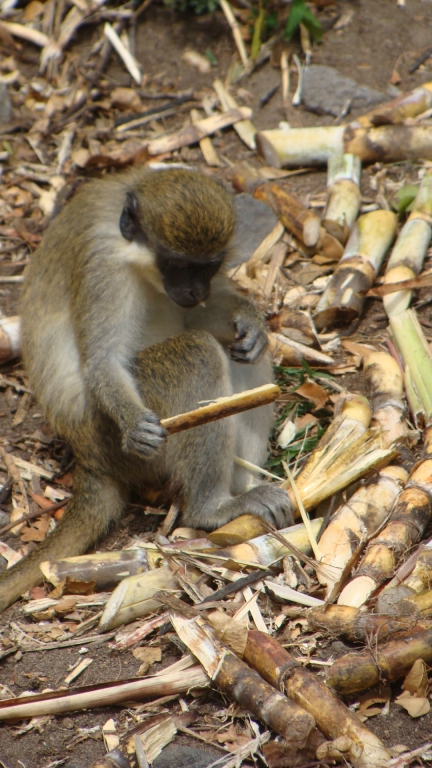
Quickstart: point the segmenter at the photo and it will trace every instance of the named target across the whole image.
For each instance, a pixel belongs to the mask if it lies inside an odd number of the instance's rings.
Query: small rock
[[[154,760],[153,764],[154,768],[206,768],[221,757],[221,751],[211,746],[198,745],[190,746],[179,744],[171,744],[164,748],[158,757]]]
[[[307,109],[318,114],[328,114],[338,117],[348,100],[352,100],[351,109],[361,109],[365,111],[377,104],[388,100],[387,94],[358,83],[352,78],[342,75],[334,68],[322,65],[312,65],[305,68],[302,97],[302,105]]]
[[[1,528],[7,525],[10,521],[10,516],[6,513],[4,511],[0,510],[0,528]]]
[[[232,267],[248,261],[256,249],[277,224],[277,218],[268,205],[260,201],[245,193],[241,193],[234,197],[234,203],[236,214],[236,225],[231,244],[233,252],[233,256],[228,261],[229,266]]]

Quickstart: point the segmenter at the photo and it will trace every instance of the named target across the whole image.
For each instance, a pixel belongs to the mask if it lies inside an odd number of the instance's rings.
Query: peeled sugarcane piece
[[[350,695],[373,687],[379,683],[392,682],[406,675],[416,660],[421,659],[428,664],[432,664],[432,628],[415,627],[413,632],[403,634],[397,639],[382,645],[374,646],[373,651],[348,654],[336,660],[329,670],[327,678],[327,685],[343,695]]]
[[[180,590],[180,585],[169,567],[165,566],[138,575],[123,579],[113,592],[107,602],[100,621],[99,628],[102,632],[113,629],[124,623],[129,623],[137,618],[156,612],[161,606],[161,601],[153,597],[160,590]]]
[[[114,586],[127,577],[143,573],[149,569],[147,554],[145,549],[141,548],[127,550],[113,551],[66,558],[55,562],[47,561],[41,563],[40,568],[45,578],[55,586],[68,579],[81,582],[93,582],[96,590],[104,590]]]
[[[265,534],[268,532],[268,528],[259,517],[248,514],[244,514],[208,534],[208,539],[215,545],[223,547],[236,545]]]
[[[13,316],[11,317],[0,317],[0,364],[1,364],[20,356],[21,352],[20,327],[20,320],[19,316]]]
[[[380,127],[355,127],[348,125],[305,128],[281,130],[275,129],[257,132],[256,136],[257,150],[269,165],[278,168],[326,164],[333,153],[357,155],[363,163],[428,160],[432,159],[432,129],[428,126],[385,125]]]
[[[347,326],[360,316],[365,302],[364,294],[372,285],[387,251],[395,237],[397,221],[396,216],[389,211],[379,210],[365,214],[358,219],[351,233],[343,255],[318,304],[313,319],[318,330],[339,325]]]
[[[248,541],[225,548],[216,552],[217,556],[231,558],[233,562],[229,567],[234,568],[235,563],[257,564],[263,566],[268,566],[291,552],[289,548],[283,546],[281,542],[268,532],[267,534],[256,537]],[[311,550],[311,544],[304,525],[298,524],[278,531],[287,541],[303,553],[308,554]],[[323,518],[317,518],[310,523],[316,538],[322,525]],[[211,558],[211,552],[208,557]]]
[[[341,243],[345,245],[360,208],[361,197],[359,188],[361,175],[361,161],[352,154],[345,154],[341,155],[335,154],[330,157],[328,163],[328,173],[327,184],[328,196],[327,205],[322,224],[328,233],[338,239]]]
[[[314,718],[302,708],[278,692],[255,671],[242,661],[225,645],[216,637],[211,627],[199,618],[187,619],[177,612],[171,611],[171,620],[178,635],[202,665],[213,682],[227,695],[289,742],[300,746],[304,745],[309,734],[315,725]]]
[[[307,614],[308,625],[312,631],[326,631],[335,636],[343,636],[353,642],[363,641],[378,637],[381,641],[393,633],[412,629],[413,623],[413,617],[412,612],[409,616],[400,615],[396,617],[372,614],[351,606],[339,605],[331,605],[326,608],[316,607],[309,610]]]
[[[317,337],[313,322],[309,314],[303,311],[294,309],[287,307],[283,307],[279,312],[268,320],[268,325],[272,331],[277,332],[282,335],[299,343],[313,348],[317,350],[321,349],[319,341]]]
[[[374,351],[365,356],[363,368],[373,410],[372,427],[376,426],[380,428],[386,445],[406,444],[414,440],[416,433],[409,429],[405,418],[406,402],[404,395],[404,389],[403,374],[399,364],[389,353],[382,351]]]
[[[395,99],[383,105],[377,107],[366,114],[352,121],[350,125],[375,126],[401,123],[408,117],[414,117],[429,109],[432,105],[432,82],[428,82],[413,90],[402,94]]]
[[[298,200],[287,193],[274,182],[267,182],[250,168],[246,168],[242,166],[235,166],[231,175],[232,184],[239,191],[249,193],[256,199],[268,204],[273,210],[287,230],[293,234],[303,243],[307,246],[314,246],[319,242],[321,221],[317,215],[303,206]]]
[[[280,394],[280,390],[278,386],[274,384],[267,384],[260,387],[245,391],[226,397],[217,398],[214,402],[191,411],[161,420],[161,423],[168,433],[171,434],[198,426],[222,418],[273,402]]]
[[[258,672],[266,680],[279,691],[284,690],[287,697],[306,710],[315,719],[317,726],[328,739],[335,739],[341,736],[347,736],[352,742],[348,756],[354,768],[383,768],[387,766],[390,756],[381,741],[364,726],[360,721],[329,689],[325,683],[301,664],[273,638],[262,632],[252,629],[248,634],[244,657],[245,661]]]
[[[338,604],[358,607],[364,604],[371,594],[393,575],[399,559],[414,545],[421,539],[431,517],[432,477],[432,457],[426,459],[414,469],[405,488],[393,506],[389,522],[382,531],[369,545],[355,577],[342,591],[338,600]]]
[[[432,584],[432,540],[426,543],[418,554],[414,568],[408,577],[404,579],[403,584],[418,593],[422,592],[424,590],[429,590]]]
[[[371,418],[370,406],[366,398],[359,395],[353,395],[345,400],[341,413],[331,424],[295,480],[297,489],[306,511],[313,509],[324,500],[367,474],[372,468],[379,469],[389,463],[396,452],[391,449],[382,448],[380,435],[368,429]],[[281,486],[286,488],[292,503],[295,514],[299,514],[294,494],[287,480]]]
[[[389,318],[390,324],[391,337],[402,357],[405,367],[404,378],[409,404],[417,424],[429,424],[432,417],[432,360],[427,342],[414,310],[408,309],[402,313]]]
[[[404,225],[391,252],[388,262],[384,279],[384,284],[399,282],[416,277],[421,271],[432,233],[432,174],[428,173],[423,178],[419,190],[414,202],[412,211],[407,221]],[[389,318],[398,314],[408,309],[412,296],[412,290],[404,290],[383,296],[384,307]]]
[[[277,359],[281,357],[284,365],[301,366],[303,361],[305,361],[312,365],[319,366],[330,365],[334,364],[334,360],[329,355],[298,342],[293,339],[287,339],[284,335],[277,333],[268,333],[269,345],[269,350],[273,357]]]
[[[256,145],[255,138],[256,130],[250,119],[245,120],[234,123],[234,128],[241,139],[251,150],[256,150]],[[238,105],[235,100],[226,89],[221,80],[217,79],[212,83],[224,112],[226,112],[232,109],[237,109]]]
[[[327,596],[338,581],[353,552],[363,538],[371,536],[382,524],[386,518],[408,477],[408,473],[402,467],[390,466],[381,470],[378,474],[374,475],[368,483],[357,490],[350,499],[335,512],[320,539],[319,546],[322,556],[320,562],[325,568],[317,570],[317,577],[320,583],[327,586]]]

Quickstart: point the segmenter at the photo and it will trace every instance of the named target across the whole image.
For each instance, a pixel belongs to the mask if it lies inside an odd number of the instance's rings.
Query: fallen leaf
[[[306,382],[296,390],[296,394],[299,394],[303,397],[309,400],[314,404],[317,409],[323,408],[328,399],[328,395],[324,388],[314,382]]]
[[[426,697],[428,690],[428,686],[427,667],[425,663],[422,659],[417,659],[406,677],[403,684],[403,689],[411,694],[421,698]]]
[[[405,691],[394,701],[405,709],[411,717],[416,718],[427,714],[430,710],[430,703],[428,699],[424,697],[411,696],[410,691]]]
[[[35,521],[32,526],[27,527],[23,528],[22,532],[20,537],[23,542],[28,542],[32,541],[36,542],[40,542],[44,540],[46,536],[48,529],[50,521],[50,516],[43,516]]]
[[[138,671],[137,675],[142,676],[146,674],[149,668],[153,663],[161,661],[161,648],[149,647],[138,647],[132,651],[133,656],[141,662],[141,665]]]

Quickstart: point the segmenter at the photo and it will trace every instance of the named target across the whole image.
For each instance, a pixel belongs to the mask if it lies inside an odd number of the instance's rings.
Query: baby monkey
[[[180,493],[185,525],[211,530],[248,511],[282,528],[292,521],[287,493],[269,484],[252,486],[252,475],[233,463],[235,454],[260,466],[265,460],[273,410],[268,406],[168,437],[159,420],[197,407],[198,402],[232,394],[271,382],[271,365],[265,351],[267,341],[264,323],[253,304],[236,291],[223,269],[235,223],[232,199],[218,183],[198,173],[179,169],[155,171],[140,169],[87,183],[49,227],[27,271],[22,302],[22,337],[23,357],[30,384],[52,428],[69,443],[76,457],[73,498],[55,531],[29,555],[0,577],[0,611],[41,580],[40,561],[83,553],[119,518],[127,503],[130,490],[149,485],[163,489],[168,483]]]

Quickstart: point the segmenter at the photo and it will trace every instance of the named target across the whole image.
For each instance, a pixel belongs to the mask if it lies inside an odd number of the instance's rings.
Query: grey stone
[[[366,110],[383,101],[388,101],[388,94],[358,83],[353,79],[341,74],[334,68],[322,65],[311,65],[305,68],[302,95],[302,105],[311,111],[320,114],[328,114],[338,117],[347,102],[351,99],[351,109],[359,109]]]
[[[0,125],[10,120],[12,110],[11,103],[7,89],[7,87],[4,83],[0,83]]]
[[[211,746],[195,746],[191,747],[181,744],[170,744],[162,750],[161,754],[154,760],[153,764],[154,768],[205,768],[219,758],[224,755],[222,751],[218,750]]]
[[[0,511],[0,528],[1,528],[9,524],[10,520],[10,516],[5,512],[1,510]]]
[[[236,226],[231,244],[233,249],[233,257],[229,259],[229,266],[236,266],[248,260],[267,235],[273,230],[277,222],[277,217],[268,205],[260,201],[245,193],[241,193],[234,197],[234,203],[236,214]]]

